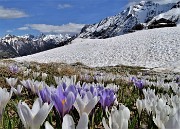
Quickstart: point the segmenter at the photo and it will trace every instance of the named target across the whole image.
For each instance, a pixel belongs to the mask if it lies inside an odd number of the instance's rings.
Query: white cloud
[[[152,1],[160,4],[171,3],[176,3],[180,0],[150,0]],[[138,3],[142,1],[142,0],[129,0],[128,4],[125,6],[135,5],[133,4]],[[148,0],[143,0],[145,1],[150,1]]]
[[[59,4],[58,7],[59,9],[63,9],[72,7],[72,5],[68,4]]]
[[[16,28],[19,30],[28,30],[30,28],[26,26],[24,27]]]
[[[28,16],[25,12],[12,8],[5,8],[2,6],[0,6],[0,19],[9,19],[18,18],[27,17]]]
[[[7,30],[6,33],[10,33],[14,31],[12,30]]]
[[[65,33],[74,34],[79,33],[84,25],[85,24],[80,24],[70,23],[68,24],[67,24],[59,26],[52,25],[42,24],[29,24],[25,25],[25,26],[35,30],[37,30],[43,33],[53,33],[60,34],[58,33],[65,34]]]

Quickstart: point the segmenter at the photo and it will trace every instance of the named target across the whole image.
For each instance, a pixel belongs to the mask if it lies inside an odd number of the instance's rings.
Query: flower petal
[[[45,123],[45,129],[54,129],[47,120]]]
[[[45,124],[45,129],[54,129],[47,120]]]
[[[107,124],[104,117],[103,118],[102,120],[104,128],[106,129],[110,129]]]
[[[33,104],[32,109],[32,113],[34,117],[36,114],[37,114],[41,107],[41,102],[39,98],[37,98]]]
[[[40,127],[40,125],[42,125],[49,113],[53,106],[52,104],[48,105],[48,103],[44,103],[44,104],[36,115],[33,120],[33,126],[36,127]]]
[[[89,101],[89,103],[85,106],[84,113],[85,111],[88,115],[91,111],[95,106],[99,100],[99,99],[96,95],[94,98]]]
[[[76,129],[88,129],[88,117],[87,113],[83,113],[82,116],[81,116],[77,126]]]
[[[80,116],[81,114],[82,116],[82,113],[84,109],[85,105],[80,96],[78,95],[74,104],[74,106],[78,112]]]
[[[32,113],[30,109],[26,103],[22,102],[22,104],[20,106],[23,116],[27,124],[27,128],[31,127],[33,124],[33,117]]]
[[[72,117],[70,115],[66,114],[63,118],[62,129],[75,129],[75,124]]]
[[[27,128],[27,124],[23,115],[21,108],[21,100],[18,104],[17,110],[18,112],[18,114],[25,128]]]

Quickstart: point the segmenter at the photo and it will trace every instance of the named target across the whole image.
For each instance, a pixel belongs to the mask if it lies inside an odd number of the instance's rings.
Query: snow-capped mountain
[[[136,25],[141,24],[145,26],[155,17],[159,15],[167,12],[168,13],[163,15],[166,19],[167,14],[173,14],[171,13],[175,11],[174,10],[180,11],[176,9],[179,8],[179,3],[175,3],[161,4],[155,3],[151,1],[141,1],[140,3],[129,7],[125,10],[118,14],[114,16],[108,17],[102,20],[98,23],[91,25],[86,25],[84,28],[83,27],[79,36],[81,38],[105,38],[112,37],[124,34],[132,31],[132,30]],[[171,19],[174,19],[174,13]],[[177,16],[178,14],[180,12],[177,12]],[[168,20],[169,18],[171,16],[168,16]]]
[[[0,39],[0,52],[1,58],[21,56],[23,56],[36,53],[39,52],[57,47],[62,46],[69,43],[72,40],[77,36],[71,36],[67,34],[65,35],[46,35],[42,34],[38,36],[29,35],[19,36],[11,35],[9,34],[4,37]]]
[[[149,22],[148,22],[147,26],[151,25],[154,21],[157,21],[163,18],[164,19],[169,20],[173,22],[177,22],[175,23],[180,24],[180,2],[177,3],[177,4],[172,7],[169,11],[162,13],[156,16]]]

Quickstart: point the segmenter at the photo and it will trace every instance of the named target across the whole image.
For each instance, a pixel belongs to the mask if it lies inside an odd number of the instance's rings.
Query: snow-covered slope
[[[83,28],[82,29],[80,34],[79,37],[84,38],[107,38],[116,36],[132,32],[133,27],[134,27],[139,24],[141,24],[145,25],[156,16],[162,13],[164,13],[170,10],[174,7],[175,7],[176,3],[161,4],[155,3],[151,1],[142,1],[138,4],[136,4],[127,8],[127,9],[118,14],[114,16],[108,17],[102,20],[98,23],[90,25],[87,25]]]
[[[70,63],[81,62],[89,66],[112,66],[121,64],[126,65],[134,66],[157,67],[170,67],[171,64],[174,67],[180,65],[175,63],[180,61],[180,26],[177,27],[167,28],[154,29],[150,30],[144,30],[133,33],[128,34],[115,37],[106,39],[76,39],[69,45],[42,52],[36,54],[23,57],[15,58],[15,60],[20,61],[34,61],[46,63],[51,62],[61,62]],[[173,64],[177,65],[174,66]]]
[[[149,25],[155,21],[156,20],[157,21],[161,19],[161,18],[175,22],[178,24],[180,24],[180,2],[179,2],[175,5],[174,5],[172,9],[166,12],[160,14],[154,17],[148,24]]]

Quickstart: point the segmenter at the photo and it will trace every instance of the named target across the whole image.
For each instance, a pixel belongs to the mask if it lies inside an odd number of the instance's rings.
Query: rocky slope
[[[179,8],[179,3],[175,3],[161,4],[155,3],[151,1],[141,1],[140,3],[130,7],[118,14],[114,16],[108,17],[102,20],[98,23],[90,25],[86,25],[82,30],[79,36],[81,38],[107,38],[116,36],[131,32],[132,32],[132,29],[137,25],[141,24],[145,26],[155,17],[163,13],[170,11],[170,10],[175,8]]]
[[[63,35],[47,35],[41,34],[41,35],[36,37],[32,35],[17,36],[8,34],[4,37],[0,39],[0,58],[8,58],[12,57],[23,56],[32,54],[43,51],[51,49],[57,47],[62,46],[67,44],[77,36]]]
[[[152,23],[159,20],[163,18],[164,19],[174,22],[177,22],[175,23],[180,24],[180,1],[172,7],[169,11],[162,13],[156,16],[149,22],[148,22],[147,26],[151,25]]]

